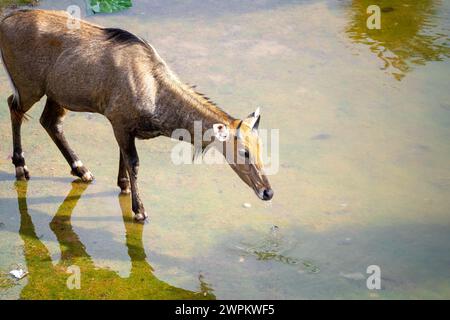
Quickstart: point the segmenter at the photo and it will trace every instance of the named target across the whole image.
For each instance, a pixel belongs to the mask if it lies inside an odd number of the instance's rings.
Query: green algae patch
[[[0,272],[0,290],[3,290],[8,289],[13,287],[16,283],[8,273],[4,272]]]
[[[132,3],[131,0],[87,0],[87,5],[89,10],[90,10],[94,13],[109,13],[118,12],[132,7]]]

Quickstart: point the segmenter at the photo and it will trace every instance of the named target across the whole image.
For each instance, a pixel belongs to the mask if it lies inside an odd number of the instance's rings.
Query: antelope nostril
[[[269,188],[270,189],[265,189],[263,192],[263,200],[271,200],[273,196],[274,193],[273,190]]]

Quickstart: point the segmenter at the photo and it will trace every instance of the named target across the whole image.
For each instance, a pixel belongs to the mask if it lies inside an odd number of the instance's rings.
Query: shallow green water
[[[12,148],[6,97],[11,93],[2,68],[0,84],[0,293],[2,299],[33,298],[280,298],[450,298],[450,122],[449,61],[450,7],[447,1],[378,1],[382,10],[382,29],[369,31],[365,27],[365,9],[371,1],[254,1],[247,5],[240,1],[191,1],[171,5],[165,1],[137,1],[131,10],[118,14],[87,17],[95,23],[125,28],[149,40],[184,81],[195,84],[231,114],[242,117],[262,105],[262,128],[280,128],[280,171],[269,178],[276,193],[271,205],[259,201],[228,167],[201,165],[174,166],[169,159],[173,142],[165,138],[139,142],[141,192],[152,221],[144,226],[132,224],[129,199],[120,197],[115,186],[119,154],[108,122],[96,115],[72,114],[66,119],[65,130],[70,143],[97,178],[88,186],[73,182],[67,164],[37,121],[43,106],[42,101],[29,112],[33,119],[23,126],[23,143],[32,178],[28,184],[16,184],[9,158]],[[376,265],[381,267],[382,290],[366,289],[367,266]],[[66,288],[68,266],[77,264],[81,271],[81,290]],[[27,278],[11,283],[5,274],[18,263],[29,271]],[[64,9],[75,1],[43,1],[40,7]]]

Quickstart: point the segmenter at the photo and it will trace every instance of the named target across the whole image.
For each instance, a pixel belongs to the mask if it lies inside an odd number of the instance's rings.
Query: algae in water
[[[129,8],[133,6],[131,0],[87,0],[87,5],[88,9],[92,11],[94,13],[109,13],[121,11]]]

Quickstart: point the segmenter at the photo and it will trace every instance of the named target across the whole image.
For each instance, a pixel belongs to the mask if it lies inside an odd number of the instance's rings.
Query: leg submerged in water
[[[117,183],[118,186],[121,190],[121,194],[130,194],[131,192],[131,188],[130,181],[125,163],[122,153],[121,151],[120,154],[119,169]]]
[[[114,130],[115,136],[120,148],[121,154],[122,159],[123,157],[123,165],[128,173],[131,189],[132,205],[132,209],[135,215],[134,218],[138,221],[145,221],[148,217],[142,202],[140,198],[137,180],[138,173],[139,167],[139,159],[135,144],[135,137],[124,129],[115,127]],[[120,167],[119,170],[123,170]]]

